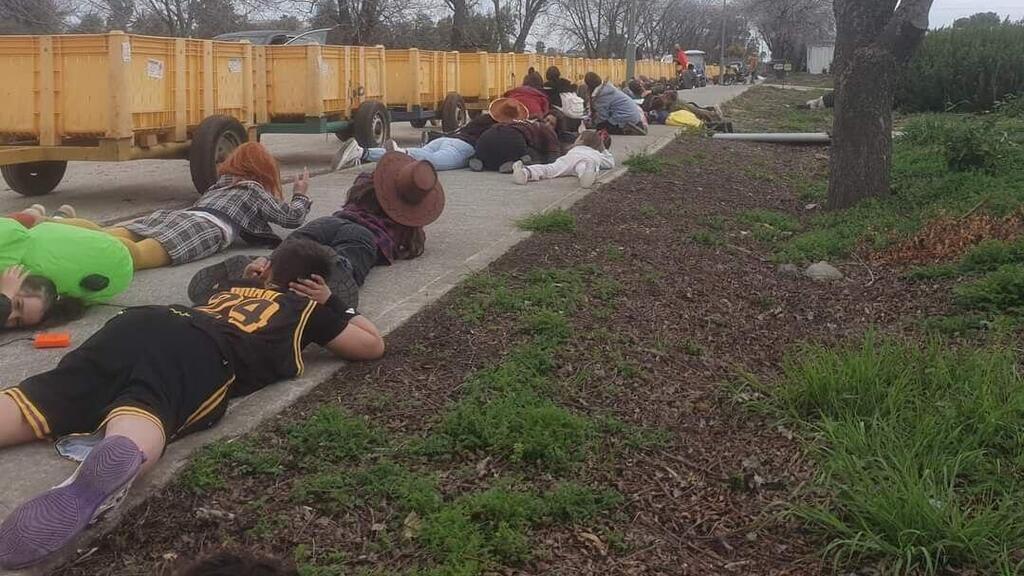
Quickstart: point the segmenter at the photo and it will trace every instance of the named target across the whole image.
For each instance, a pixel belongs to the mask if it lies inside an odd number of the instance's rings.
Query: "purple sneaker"
[[[68,544],[102,514],[120,503],[145,460],[145,456],[132,440],[122,436],[114,436],[103,440],[97,445],[67,482],[23,503],[0,524],[0,569],[11,570],[23,568],[37,563]]]

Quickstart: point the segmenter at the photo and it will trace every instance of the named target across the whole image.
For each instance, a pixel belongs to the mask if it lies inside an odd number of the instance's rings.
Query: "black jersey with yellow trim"
[[[192,315],[196,325],[210,334],[217,342],[236,375],[236,379],[231,388],[231,396],[246,395],[275,382],[301,375],[304,369],[302,349],[310,343],[325,345],[339,335],[356,314],[352,309],[342,315],[298,294],[259,287],[236,287],[211,295],[207,304],[190,309],[182,307],[178,311]]]

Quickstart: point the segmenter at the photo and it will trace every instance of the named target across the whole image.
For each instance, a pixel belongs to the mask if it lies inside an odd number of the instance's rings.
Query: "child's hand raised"
[[[0,293],[12,300],[16,297],[25,279],[29,276],[29,272],[21,265],[15,265],[9,267],[0,274]]]
[[[309,298],[319,304],[324,305],[330,298],[332,294],[323,277],[314,274],[310,279],[300,279],[299,281],[290,283],[289,288],[295,293]]]
[[[293,187],[293,195],[308,195],[309,181],[310,178],[308,168],[306,167],[303,172],[295,181]]]

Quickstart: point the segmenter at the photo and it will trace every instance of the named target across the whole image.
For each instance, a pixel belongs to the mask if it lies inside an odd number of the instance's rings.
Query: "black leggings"
[[[338,264],[349,271],[358,285],[362,286],[369,272],[379,259],[379,253],[373,233],[363,226],[349,220],[335,216],[327,216],[310,221],[290,235],[289,239],[308,239],[332,248],[338,256]]]

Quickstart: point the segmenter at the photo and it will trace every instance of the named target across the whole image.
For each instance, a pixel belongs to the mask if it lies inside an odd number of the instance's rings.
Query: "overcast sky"
[[[950,25],[955,19],[979,12],[996,12],[1002,17],[1008,16],[1013,20],[1019,20],[1024,18],[1024,0],[934,0],[930,16],[930,28],[936,28]]]

